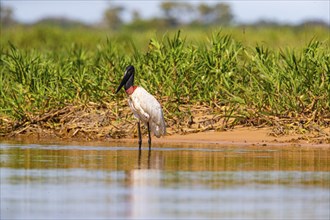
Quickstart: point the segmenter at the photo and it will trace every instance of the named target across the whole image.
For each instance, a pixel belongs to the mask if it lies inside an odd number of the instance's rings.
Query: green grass
[[[140,85],[161,100],[167,120],[174,120],[173,124],[179,121],[183,122],[193,115],[192,110],[193,106],[203,105],[219,109],[218,114],[235,119],[231,124],[247,124],[258,125],[266,123],[272,126],[282,119],[289,120],[288,123],[316,123],[323,126],[329,126],[330,112],[330,58],[328,29],[272,29],[234,28],[219,30],[208,30],[204,31],[192,30],[185,32],[170,31],[164,34],[151,31],[146,33],[137,32],[105,33],[99,30],[81,29],[65,31],[60,29],[45,27],[6,29],[1,39],[0,100],[0,115],[2,128],[11,122],[21,122],[32,121],[34,116],[68,105],[95,103],[115,103],[124,98],[125,93],[114,94],[126,66],[132,63],[136,68],[136,84]],[[182,106],[189,106],[183,112]]]

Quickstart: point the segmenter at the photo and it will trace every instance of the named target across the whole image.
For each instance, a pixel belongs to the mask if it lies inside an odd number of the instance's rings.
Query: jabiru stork
[[[160,103],[156,99],[156,98],[149,93],[143,88],[139,86],[134,86],[134,78],[135,70],[134,66],[130,65],[126,69],[124,76],[122,80],[115,93],[117,94],[123,86],[128,96],[128,103],[135,117],[139,121],[137,122],[139,139],[138,143],[139,145],[139,149],[141,149],[142,140],[140,126],[141,121],[147,126],[148,132],[148,138],[149,150],[151,147],[151,140],[150,129],[158,139],[161,136],[166,134],[166,127],[162,109]]]

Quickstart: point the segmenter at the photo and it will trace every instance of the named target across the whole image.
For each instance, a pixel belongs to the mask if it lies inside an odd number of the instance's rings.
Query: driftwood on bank
[[[83,105],[70,105],[31,116],[27,116],[24,120],[18,121],[12,121],[7,118],[0,118],[0,137],[30,136],[39,137],[52,137],[69,139],[74,138],[89,140],[114,139],[129,137],[136,137],[137,133],[136,126],[136,120],[128,107],[123,103],[107,103],[99,104],[90,102]],[[269,135],[276,136],[287,135],[295,133],[305,134],[305,139],[313,142],[324,143],[330,143],[330,135],[320,126],[307,118],[296,119],[292,118],[261,117],[248,119],[241,117],[225,107],[217,106],[210,107],[206,105],[198,104],[200,105],[180,105],[179,110],[180,114],[173,115],[164,108],[164,113],[167,126],[167,134],[184,134],[208,131],[209,130],[222,131],[232,129],[237,125],[256,126],[254,127],[272,126],[272,131]],[[146,129],[142,130],[146,135]]]

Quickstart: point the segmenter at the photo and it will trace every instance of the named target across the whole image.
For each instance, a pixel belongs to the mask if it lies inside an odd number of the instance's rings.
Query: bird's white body
[[[133,93],[128,96],[128,102],[131,109],[137,119],[143,122],[147,125],[149,122],[150,129],[158,139],[161,136],[166,134],[166,127],[165,123],[162,109],[160,103],[149,93],[143,88],[138,86],[135,89]]]

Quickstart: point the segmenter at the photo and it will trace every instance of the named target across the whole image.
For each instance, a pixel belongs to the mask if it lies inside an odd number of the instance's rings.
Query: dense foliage
[[[204,31],[191,30],[187,32],[168,33],[162,36],[153,32],[115,33],[104,33],[98,30],[86,29],[68,30],[54,29],[47,27],[36,27],[5,31],[1,43],[0,96],[0,110],[1,127],[12,126],[11,131],[26,121],[30,121],[37,115],[70,105],[84,105],[90,103],[112,103],[116,106],[126,104],[118,101],[124,98],[124,92],[117,96],[113,93],[121,79],[126,66],[132,63],[136,68],[136,84],[141,85],[160,100],[165,110],[165,116],[169,125],[184,124],[194,116],[193,108],[199,105],[208,106],[212,115],[220,115],[232,124],[247,124],[258,125],[266,123],[270,125],[277,124],[279,120],[286,119],[288,123],[308,124],[312,122],[322,126],[329,126],[330,112],[330,59],[328,30],[317,30],[319,35],[304,41],[299,41],[299,30],[245,30],[247,34],[234,28],[217,31]],[[260,40],[262,31],[266,36],[273,36],[273,40]],[[306,38],[311,30],[300,30],[300,35]]]

